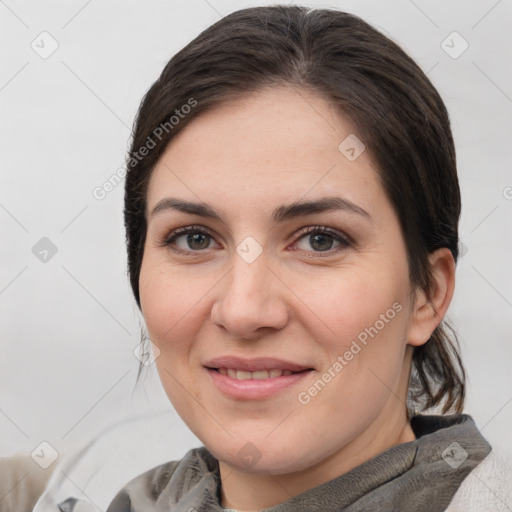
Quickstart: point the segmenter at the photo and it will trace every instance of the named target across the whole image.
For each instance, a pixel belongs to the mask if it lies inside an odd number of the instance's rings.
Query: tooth
[[[223,368],[218,368],[219,373],[234,379],[241,380],[264,380],[270,378],[278,378],[276,377],[291,375],[293,372],[290,370],[273,369],[269,370],[263,370],[252,372],[240,370]]]
[[[258,371],[252,372],[252,374],[251,378],[255,380],[259,380],[268,379],[269,377],[269,372],[265,370],[261,371]]]

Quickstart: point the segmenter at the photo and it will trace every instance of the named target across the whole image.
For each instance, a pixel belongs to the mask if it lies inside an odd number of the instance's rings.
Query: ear
[[[416,290],[416,301],[412,315],[408,336],[408,344],[415,346],[420,346],[427,342],[435,329],[441,322],[445,315],[453,296],[455,284],[455,263],[451,251],[447,248],[440,248],[429,255],[429,259],[431,263],[433,272],[433,279],[432,286],[428,293],[424,290]]]

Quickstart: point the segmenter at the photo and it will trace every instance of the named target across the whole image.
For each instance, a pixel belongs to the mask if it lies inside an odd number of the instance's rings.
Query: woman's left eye
[[[305,247],[297,247],[302,251],[306,251],[318,253],[327,253],[338,252],[352,245],[349,239],[341,233],[333,229],[323,226],[311,226],[302,229],[295,235],[299,239],[293,244],[296,246],[305,242],[311,248]],[[215,242],[213,236],[205,229],[199,226],[190,226],[172,231],[159,245],[170,247],[173,251],[181,253],[192,252],[200,252],[205,249],[212,249],[211,242]]]
[[[314,248],[313,252],[337,252],[350,246],[351,244],[347,238],[337,231],[323,226],[312,227],[304,228],[298,233],[299,237],[299,241],[294,244],[297,245],[303,239],[307,245]],[[300,250],[311,250],[307,248],[300,247]]]

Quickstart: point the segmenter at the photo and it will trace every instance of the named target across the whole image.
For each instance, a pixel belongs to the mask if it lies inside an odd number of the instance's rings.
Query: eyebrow
[[[373,222],[373,219],[369,213],[361,207],[350,201],[339,197],[326,197],[318,200],[310,201],[300,201],[278,207],[272,212],[272,218],[275,224],[299,217],[329,211],[340,210],[359,215]],[[222,222],[223,218],[216,210],[206,203],[197,203],[175,198],[165,198],[157,203],[149,216],[152,217],[161,212],[169,209],[173,209],[185,213],[192,214],[207,218],[211,218]]]

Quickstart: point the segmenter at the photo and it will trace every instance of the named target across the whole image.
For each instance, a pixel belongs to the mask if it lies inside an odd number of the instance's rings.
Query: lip
[[[314,369],[310,366],[274,358],[263,358],[247,359],[231,356],[224,356],[207,361],[204,365],[217,389],[229,397],[244,400],[266,399],[308,377]],[[274,369],[289,370],[297,373],[259,380],[248,379],[244,380],[239,380],[223,375],[215,370],[219,368],[228,368],[246,371],[257,371]]]

